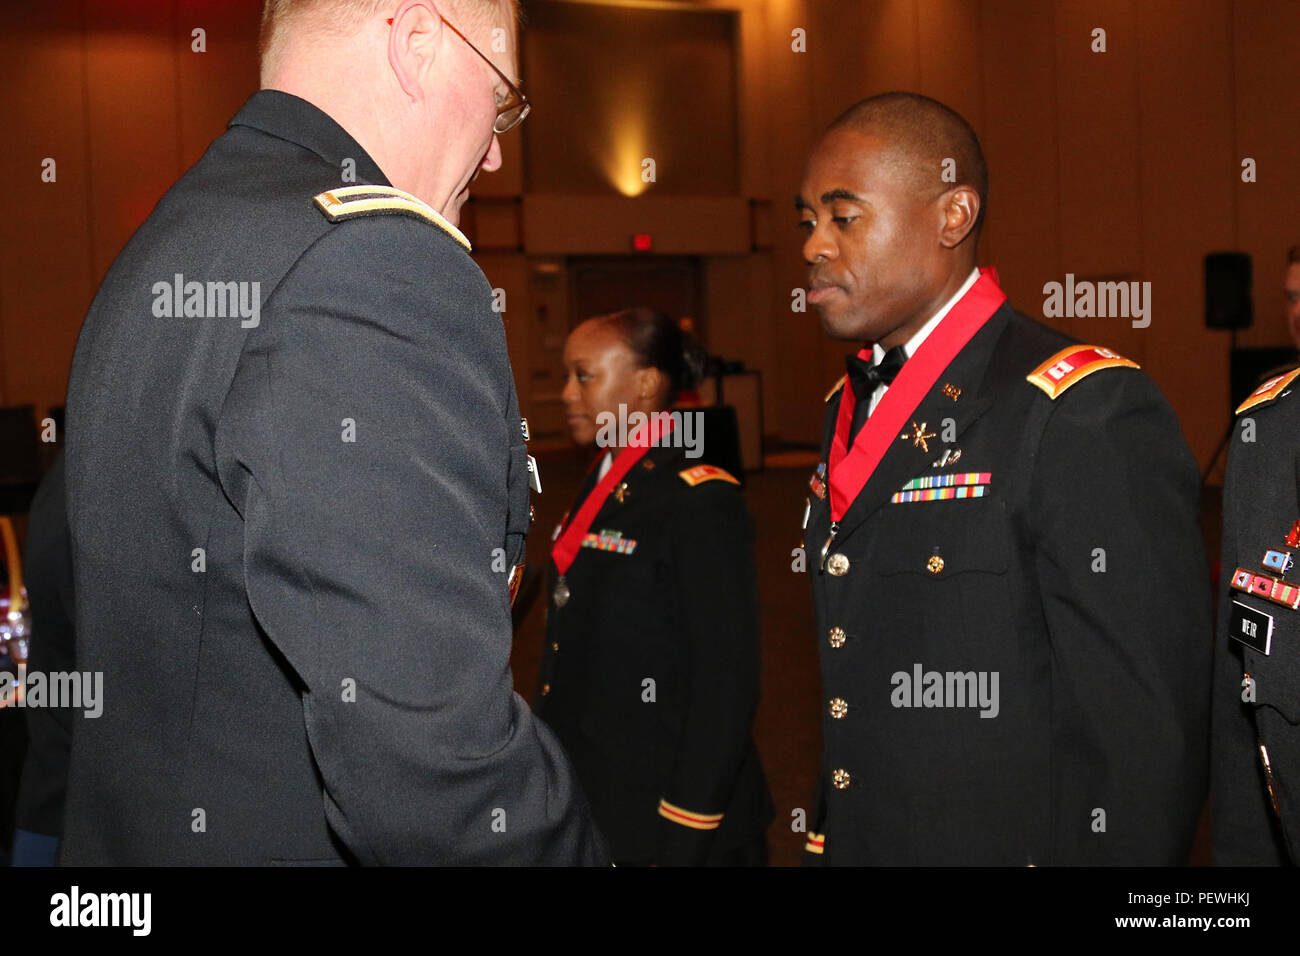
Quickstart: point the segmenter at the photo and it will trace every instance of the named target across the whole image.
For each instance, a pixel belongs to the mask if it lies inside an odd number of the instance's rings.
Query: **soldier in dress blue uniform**
[[[765,828],[773,812],[751,731],[759,691],[759,630],[752,527],[735,475],[701,461],[697,421],[660,416],[682,390],[697,385],[704,356],[698,345],[664,314],[635,309],[587,320],[572,331],[563,353],[568,377],[564,393],[569,425],[576,443],[603,447],[555,535],[550,572],[546,643],[536,708],[563,742],[618,864],[699,865],[756,865],[765,861]],[[621,440],[612,426],[622,414],[632,426]]]
[[[1219,625],[1216,643],[1211,828],[1214,862],[1224,865],[1300,864],[1300,580],[1295,559],[1300,549],[1300,369],[1294,369],[1265,381],[1239,408],[1225,487]]]
[[[80,865],[604,864],[609,860],[560,745],[512,690],[509,565],[521,561],[529,522],[529,466],[501,318],[457,218],[475,175],[501,165],[499,138],[528,112],[513,80],[514,5],[472,1],[366,4],[275,0],[266,7],[262,85],[222,135],[166,195],[107,273],[78,340],[69,388],[66,475],[75,582],[78,668],[103,672],[108,698],[98,719],[74,717],[61,863]]]
[[[938,865],[1180,864],[1185,862],[1206,787],[1211,624],[1207,575],[1198,527],[1198,473],[1175,416],[1156,387],[1133,362],[1104,347],[1080,344],[1012,309],[991,270],[976,270],[976,243],[986,203],[988,177],[977,137],[961,117],[930,98],[904,93],[877,96],[852,107],[829,128],[811,158],[798,198],[812,301],[832,338],[874,343],[848,359],[848,374],[828,394],[822,461],[810,480],[805,529],[822,673],[824,750],[808,860],[833,864]]]

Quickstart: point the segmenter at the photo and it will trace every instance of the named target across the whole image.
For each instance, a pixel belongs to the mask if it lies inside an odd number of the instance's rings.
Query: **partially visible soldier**
[[[23,571],[30,602],[34,633],[28,660],[28,672],[69,673],[76,671],[75,650],[73,574],[65,495],[65,455],[59,452],[32,500]],[[17,806],[13,861],[15,865],[54,866],[64,811],[73,710],[62,707],[24,709],[29,744],[23,766]]]
[[[1287,266],[1284,276],[1284,315],[1288,332],[1297,350],[1300,351],[1300,246],[1292,246],[1287,253]],[[1295,368],[1300,358],[1300,354],[1293,354],[1288,360],[1267,370],[1255,382],[1257,388],[1265,383]]]
[[[1237,410],[1238,420],[1232,442],[1223,499],[1224,522],[1213,725],[1211,826],[1213,862],[1222,865],[1300,864],[1300,580],[1295,561],[1300,549],[1300,394],[1300,368],[1266,381]]]

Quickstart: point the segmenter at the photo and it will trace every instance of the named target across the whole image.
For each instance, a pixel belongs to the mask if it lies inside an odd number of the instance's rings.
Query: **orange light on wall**
[[[643,98],[632,88],[615,99],[622,105],[616,111],[612,106],[606,122],[612,131],[612,145],[603,147],[601,159],[608,181],[621,193],[631,199],[648,189],[648,183],[643,177],[643,165],[647,157],[647,134]]]

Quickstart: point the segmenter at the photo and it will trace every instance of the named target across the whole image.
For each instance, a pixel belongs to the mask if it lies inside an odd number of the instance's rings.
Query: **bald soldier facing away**
[[[831,864],[946,865],[1184,864],[1206,787],[1211,628],[1206,568],[1197,526],[1198,474],[1174,415],[1153,383],[1132,362],[1100,346],[1080,344],[1012,309],[991,271],[974,267],[989,181],[978,140],[964,120],[941,103],[914,94],[886,94],[855,105],[831,126],[813,152],[798,199],[810,296],[832,338],[875,343],[848,359],[849,373],[827,397],[822,463],[811,478],[805,540],[815,600],[823,685],[824,753],[807,860]]]
[[[491,291],[456,223],[473,177],[501,165],[498,137],[527,112],[511,74],[515,31],[514,4],[472,0],[270,0],[264,13],[262,85],[200,161],[165,196],[110,269],[81,332],[69,389],[68,497],[75,566],[79,669],[104,671],[104,715],[75,721],[62,862],[73,864],[604,864],[608,859],[558,742],[512,691],[509,565],[520,562],[529,521],[528,463],[501,320],[491,307]]]

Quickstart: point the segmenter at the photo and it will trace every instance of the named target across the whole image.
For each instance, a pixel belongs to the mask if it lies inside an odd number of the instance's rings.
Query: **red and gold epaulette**
[[[1116,367],[1141,368],[1138,364],[1106,348],[1089,345],[1072,345],[1054,354],[1025,377],[1027,381],[1039,388],[1053,400],[1057,398],[1068,389],[1093,373],[1108,368]]]
[[[843,387],[847,379],[847,374],[840,377],[826,394],[824,398],[824,402],[829,402],[834,395]]]
[[[739,480],[723,469],[712,465],[699,465],[678,472],[678,476],[689,485],[694,486],[712,480],[723,480],[738,485],[740,484]]]
[[[717,829],[723,818],[724,814],[705,814],[689,811],[661,799],[658,811],[660,815],[674,822],[692,829],[703,830],[712,830]]]
[[[1300,374],[1300,366],[1290,371],[1267,380],[1248,397],[1236,410],[1235,414],[1240,414],[1262,404],[1275,400],[1292,385]]]

